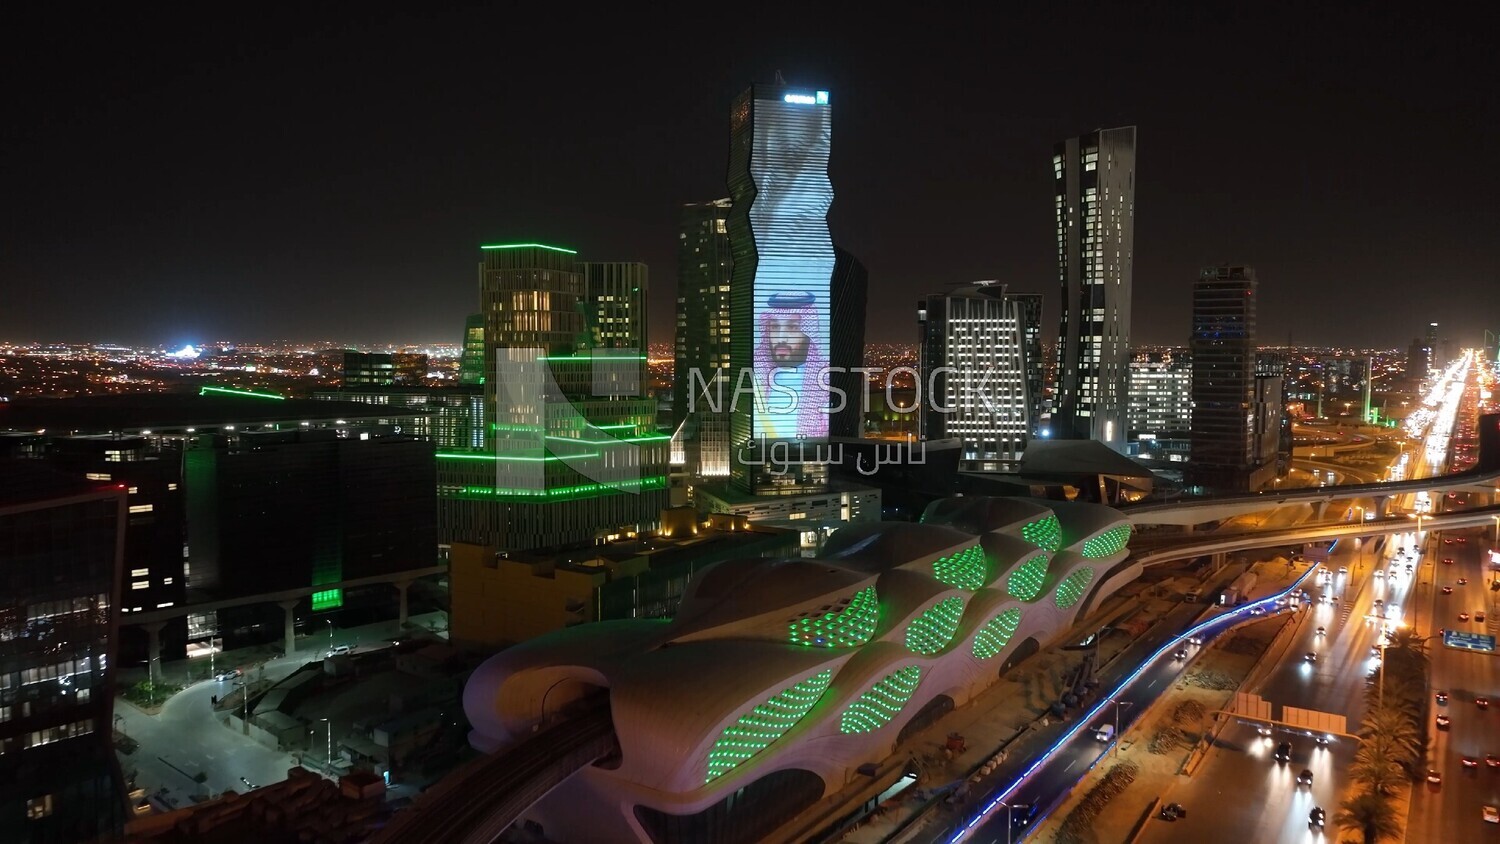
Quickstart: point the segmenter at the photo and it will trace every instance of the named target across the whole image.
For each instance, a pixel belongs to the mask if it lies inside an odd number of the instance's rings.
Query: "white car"
[[[338,645],[328,650],[328,656],[344,655],[352,652],[352,646],[348,645]]]
[[[1483,820],[1488,823],[1500,824],[1500,809],[1491,805],[1485,805],[1483,808]]]

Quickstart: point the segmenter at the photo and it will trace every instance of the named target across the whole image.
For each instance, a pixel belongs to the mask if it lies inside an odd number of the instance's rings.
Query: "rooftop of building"
[[[699,491],[713,496],[728,505],[748,504],[757,502],[771,504],[818,498],[847,493],[876,493],[880,491],[876,487],[837,479],[829,479],[827,490],[793,495],[757,495],[743,490],[728,481],[716,484],[708,484],[698,487]]]
[[[1128,457],[1095,440],[1063,440],[1035,439],[1028,444],[1018,468],[1018,474],[1029,478],[1050,479],[1081,475],[1109,475],[1122,477],[1151,478],[1150,470]]]
[[[56,399],[24,399],[0,404],[0,430],[88,433],[133,433],[228,425],[298,424],[304,421],[366,420],[391,417],[391,407],[354,401],[344,402],[282,397],[275,394],[204,387],[201,393],[125,394]],[[402,408],[405,415],[419,415],[425,411]]]
[[[69,474],[54,470],[34,460],[20,460],[0,459],[0,506],[13,505],[73,496],[94,492],[116,491],[121,488],[117,485],[90,482]]]
[[[618,563],[644,556],[652,567],[669,565],[689,557],[702,555],[710,549],[717,554],[732,553],[738,548],[743,548],[745,553],[752,553],[751,548],[771,536],[780,536],[788,532],[779,528],[740,522],[734,530],[728,530],[706,526],[701,521],[695,524],[695,532],[679,535],[670,535],[660,532],[622,538],[601,544],[581,543],[576,545],[511,552],[503,556],[507,559],[533,565],[551,565],[557,568],[580,570],[594,570],[602,563]]]
[[[341,778],[337,784],[299,766],[290,769],[286,780],[241,794],[231,791],[214,800],[162,814],[135,819],[127,824],[126,841],[159,844],[211,841],[222,844],[337,844],[366,840],[383,825],[389,814],[382,800],[385,792],[381,778],[367,772],[355,772]]]

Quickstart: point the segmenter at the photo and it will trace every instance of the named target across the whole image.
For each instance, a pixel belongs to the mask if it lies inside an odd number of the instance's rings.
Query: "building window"
[[[150,571],[149,568],[137,568],[131,570],[131,576],[137,578],[149,576]]]
[[[133,581],[131,588],[134,590],[139,590],[149,588],[149,580]]]
[[[150,504],[146,504],[142,505],[133,505],[129,507],[129,512],[133,514],[142,513],[148,513],[154,511],[154,505]]]
[[[40,797],[29,799],[27,802],[27,817],[31,820],[36,820],[48,817],[53,813],[52,795],[48,794]]]

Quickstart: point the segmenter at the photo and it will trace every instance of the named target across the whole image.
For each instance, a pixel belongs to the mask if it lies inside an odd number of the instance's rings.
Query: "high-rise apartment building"
[[[1129,435],[1133,440],[1143,433],[1159,439],[1170,434],[1183,434],[1190,430],[1192,422],[1192,373],[1188,357],[1184,355],[1161,355],[1133,361],[1130,365],[1131,374],[1128,419]]]
[[[0,840],[11,842],[86,842],[117,839],[124,819],[124,799],[111,741],[119,593],[128,492],[124,484],[91,482],[52,471],[33,460],[0,461]]]
[[[1293,449],[1292,419],[1288,409],[1293,383],[1290,360],[1287,355],[1271,352],[1258,352],[1256,358],[1255,374],[1256,382],[1256,411],[1257,427],[1254,435],[1256,443],[1255,465],[1262,466],[1272,462],[1275,466],[1275,477],[1284,478],[1290,473]]]
[[[1136,148],[1136,128],[1130,126],[1098,131],[1058,143],[1053,154],[1055,234],[1062,302],[1057,378],[1051,429],[1054,437],[1098,440],[1123,453],[1127,428]]]
[[[678,288],[674,358],[672,462],[696,477],[724,477],[729,475],[728,409],[719,399],[732,393],[733,383],[729,377],[731,322],[730,306],[731,260],[728,226],[731,200],[727,198],[709,202],[685,204],[680,219],[678,259]],[[714,383],[722,374],[730,383]]]
[[[1029,393],[1028,318],[1040,318],[1027,301],[1007,295],[1005,286],[986,282],[944,293],[931,294],[918,303],[920,373],[924,399],[920,412],[923,440],[956,438],[963,442],[959,468],[971,471],[1001,471],[1013,469],[1024,453],[1031,429],[1030,413],[1035,404]]]
[[[1042,339],[1042,321],[1043,295],[1039,293],[1008,293],[1007,296],[1015,302],[1023,336],[1025,370],[1024,374],[1027,390],[1028,436],[1033,438],[1041,436],[1045,374],[1044,345]]]
[[[803,462],[772,466],[751,447],[758,442],[823,440],[828,435],[829,392],[824,370],[829,365],[832,282],[836,258],[826,218],[834,195],[827,171],[831,146],[831,109],[828,92],[777,85],[755,85],[735,99],[731,113],[731,144],[728,181],[733,204],[727,222],[731,248],[731,366],[735,374],[746,373],[760,401],[736,400],[730,413],[731,473],[735,486],[752,494],[796,494],[817,492],[827,487],[827,464]]]
[[[1429,322],[1425,337],[1425,347],[1430,368],[1435,370],[1443,368],[1444,361],[1438,334],[1438,322]]]
[[[640,529],[655,521],[666,500],[667,436],[655,432],[655,401],[646,394],[644,342],[642,348],[597,346],[592,322],[602,312],[608,320],[643,314],[642,299],[600,303],[590,295],[589,270],[578,262],[574,250],[534,243],[484,245],[479,272],[484,317],[486,445],[482,450],[438,452],[439,530],[444,541],[461,541],[509,551],[588,541],[615,532]],[[625,278],[645,278],[623,270],[603,273],[601,284],[623,295]],[[628,341],[637,329],[628,321],[601,323],[611,327],[609,341]]]
[[[1191,459],[1184,477],[1188,484],[1215,491],[1252,491],[1268,484],[1275,475],[1274,447],[1268,463],[1256,435],[1264,427],[1257,418],[1256,349],[1257,284],[1253,267],[1224,265],[1204,269],[1194,286],[1191,336],[1193,408]]]

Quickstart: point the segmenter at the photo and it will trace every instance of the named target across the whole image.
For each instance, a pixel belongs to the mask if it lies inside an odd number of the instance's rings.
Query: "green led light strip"
[[[285,396],[272,393],[211,386],[205,386],[200,389],[200,397],[214,394],[245,397],[251,397],[276,400],[285,400]]]
[[[504,456],[489,454],[450,453],[437,453],[437,458],[451,460],[475,460],[495,462],[549,462],[602,456],[598,451],[577,454],[567,455],[549,455],[541,457],[525,456]]]
[[[984,584],[988,571],[988,565],[983,551],[977,543],[956,553],[939,559],[933,563],[934,575],[940,582],[953,587],[974,591]]]
[[[828,612],[817,618],[802,618],[789,623],[789,638],[792,643],[808,646],[830,648],[860,646],[869,641],[877,625],[879,617],[878,596],[874,585],[857,592],[844,609]]]
[[[1122,524],[1096,535],[1085,541],[1082,550],[1082,554],[1085,558],[1098,559],[1110,556],[1126,548],[1133,528],[1128,524]]]
[[[1026,601],[1032,601],[1040,594],[1045,578],[1050,557],[1045,551],[1039,551],[1031,556],[1014,569],[1007,578],[1007,592],[1011,597]]]
[[[516,243],[514,244],[497,244],[483,245],[479,248],[483,250],[496,250],[530,248],[536,248],[558,252],[573,255],[577,254],[576,250],[536,243]]]
[[[1056,552],[1061,546],[1061,531],[1059,522],[1056,516],[1050,514],[1043,518],[1024,525],[1021,530],[1022,538],[1035,545],[1046,550]]]
[[[575,500],[634,490],[668,489],[668,480],[666,476],[652,476],[642,479],[616,482],[609,484],[595,483],[543,489],[503,488],[484,486],[464,486],[456,494],[450,493],[444,497],[464,499],[505,500]]]
[[[342,607],[342,593],[340,589],[331,589],[316,592],[311,595],[312,611],[319,611]]]
[[[955,596],[946,599],[928,609],[910,623],[907,628],[905,639],[906,646],[915,653],[926,655],[933,655],[944,649],[951,642],[963,613],[964,605],[963,599]]]
[[[971,647],[972,656],[982,660],[991,658],[999,654],[1006,646],[1018,628],[1023,612],[1018,608],[1009,608],[989,621],[977,633]]]
[[[756,706],[723,731],[708,754],[705,784],[709,783],[753,757],[781,737],[807,714],[828,687],[834,672],[828,668],[796,684]]]
[[[1077,602],[1081,598],[1094,575],[1094,570],[1088,567],[1084,567],[1076,570],[1061,582],[1055,591],[1055,598],[1056,606],[1060,609],[1067,609]]]
[[[643,361],[649,358],[644,355],[615,355],[588,353],[582,354],[556,355],[539,356],[535,359],[549,362],[564,361],[586,363],[618,361],[622,362],[631,361]]]
[[[840,732],[847,734],[866,733],[874,731],[886,725],[898,715],[913,695],[920,681],[921,671],[920,666],[913,665],[901,668],[881,679],[843,712],[840,719]]]

